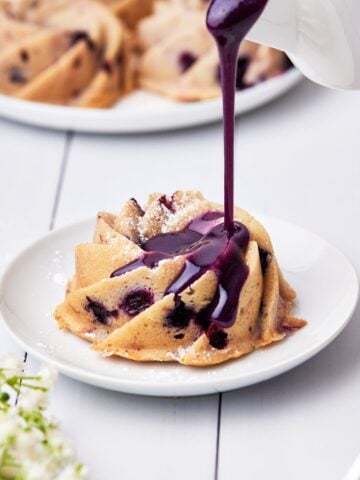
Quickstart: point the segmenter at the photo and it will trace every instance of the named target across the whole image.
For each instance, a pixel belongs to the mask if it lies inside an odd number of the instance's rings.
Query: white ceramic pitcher
[[[255,41],[286,51],[296,66],[309,78],[318,83],[329,87],[347,89],[360,89],[360,0],[270,0],[262,16],[250,33],[249,38]]]

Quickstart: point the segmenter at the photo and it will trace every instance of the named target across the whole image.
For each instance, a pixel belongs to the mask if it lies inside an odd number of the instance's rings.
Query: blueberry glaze
[[[236,89],[238,90],[242,90],[246,88],[247,86],[244,81],[244,78],[247,70],[249,66],[250,61],[249,57],[248,57],[244,55],[239,57],[237,61],[236,76]]]
[[[232,232],[233,228],[234,193],[234,110],[238,53],[241,42],[255,23],[265,8],[267,0],[212,0],[207,13],[207,27],[217,43],[220,58],[221,76],[221,82],[223,98],[224,136],[224,172],[225,182],[224,195],[225,217],[225,227],[228,232]]]
[[[250,58],[246,55],[242,55],[238,58],[237,62],[236,71],[236,90],[243,90],[249,87],[250,85],[246,83],[245,83],[244,79],[245,75],[250,63]],[[217,80],[220,85],[221,83],[221,69],[219,64],[216,71],[216,80]]]
[[[235,323],[241,290],[250,272],[244,261],[243,254],[250,240],[249,232],[245,225],[234,221],[234,107],[237,74],[241,81],[247,66],[245,61],[238,63],[238,51],[241,42],[259,17],[266,5],[267,0],[211,0],[207,16],[207,28],[216,41],[219,51],[223,100],[224,129],[224,223],[218,222],[223,214],[218,212],[208,212],[195,219],[182,231],[155,236],[140,246],[146,252],[135,261],[113,272],[112,277],[116,277],[141,266],[155,268],[161,260],[169,259],[182,254],[185,258],[185,267],[165,292],[175,294],[175,308],[166,318],[167,325],[177,328],[186,328],[192,319],[206,331],[210,345],[217,349],[225,349],[228,342],[228,334],[221,329],[230,327]],[[214,272],[218,279],[218,285],[211,303],[203,310],[196,314],[187,307],[180,298],[180,293],[209,271]],[[186,71],[196,59],[185,51],[178,60],[182,69]]]
[[[175,310],[168,316],[167,325],[179,328],[187,328],[192,317],[196,321],[196,315],[185,306],[179,297],[180,293],[209,271],[213,271],[218,279],[218,286],[213,299],[209,306],[198,314],[199,318],[198,322],[206,331],[213,323],[219,327],[228,328],[235,323],[239,296],[249,272],[243,258],[243,253],[248,245],[250,237],[248,229],[242,224],[235,221],[231,236],[226,230],[221,220],[224,214],[218,212],[207,212],[194,219],[186,228],[178,232],[163,234],[154,237],[141,245],[145,253],[136,260],[112,273],[111,277],[117,277],[142,266],[150,268],[155,268],[161,260],[169,259],[182,254],[185,258],[185,265],[179,275],[167,288],[166,294],[175,293]]]

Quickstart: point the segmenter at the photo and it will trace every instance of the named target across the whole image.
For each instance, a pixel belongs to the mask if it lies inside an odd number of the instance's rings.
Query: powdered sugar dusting
[[[203,197],[201,193],[194,191],[188,191],[182,192],[178,191],[171,196],[166,196],[160,193],[150,195],[148,201],[143,210],[140,206],[134,207],[134,200],[128,202],[119,215],[115,218],[114,223],[117,232],[132,240],[140,243],[144,243],[150,238],[157,235],[177,231],[183,229],[190,221],[200,214],[211,209],[211,204]]]

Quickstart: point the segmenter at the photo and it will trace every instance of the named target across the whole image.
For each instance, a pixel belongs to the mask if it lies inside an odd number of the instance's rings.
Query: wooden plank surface
[[[10,260],[22,249],[38,237],[44,234],[49,228],[53,211],[58,181],[64,152],[65,140],[65,134],[52,132],[23,126],[0,119],[0,233],[1,254],[0,259],[0,272],[2,272]],[[1,325],[0,340],[0,351],[18,350]],[[21,292],[19,292],[19,301],[21,301]]]

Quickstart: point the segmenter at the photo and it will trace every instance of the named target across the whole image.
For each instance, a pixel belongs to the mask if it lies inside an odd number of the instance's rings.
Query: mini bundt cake
[[[231,237],[224,231],[222,207],[208,201],[198,192],[175,192],[171,197],[160,194],[151,195],[144,209],[133,199],[129,200],[118,215],[98,213],[93,243],[79,245],[76,250],[76,273],[69,285],[65,301],[58,306],[54,314],[59,326],[93,343],[93,349],[106,356],[115,355],[137,361],[154,361],[177,362],[188,365],[203,366],[217,364],[246,354],[255,349],[283,339],[288,333],[304,326],[304,321],[294,318],[291,314],[295,293],[286,282],[279,268],[269,236],[261,224],[243,210],[236,208],[234,233]]]
[[[217,49],[206,28],[205,19],[208,1],[200,0],[158,0],[155,5],[153,14],[139,22],[137,28],[137,40],[139,49],[142,53],[139,65],[139,83],[142,88],[182,101],[194,101],[217,97],[221,95],[220,85],[221,79]],[[283,52],[247,41],[243,41],[240,49],[237,70],[237,89],[241,90],[255,85],[282,73],[290,67],[291,63]]]

